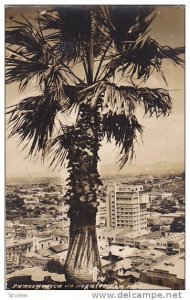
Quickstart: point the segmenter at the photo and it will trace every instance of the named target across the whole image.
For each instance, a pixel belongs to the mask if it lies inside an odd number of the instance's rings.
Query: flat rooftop
[[[123,236],[121,237],[135,238],[139,237],[143,235],[146,235],[150,233],[150,231],[145,229],[143,230],[135,231],[131,231],[131,233],[128,229],[124,229],[126,230],[123,230],[117,234],[117,237]]]
[[[180,279],[184,279],[185,273],[185,258],[184,260],[185,255],[184,253],[180,253],[180,254],[175,255],[164,260],[151,266],[149,269],[149,271],[164,271],[167,273],[175,275]],[[146,271],[148,271],[147,268]]]
[[[31,239],[21,239],[17,241],[14,240],[10,240],[6,241],[6,247],[12,247],[21,245],[29,243],[31,243],[34,241]]]
[[[105,227],[107,228],[99,228],[95,229],[97,230],[97,235],[103,235],[101,236],[106,235],[108,237],[114,237],[119,233],[123,231],[123,228],[118,227],[114,228],[110,227]]]

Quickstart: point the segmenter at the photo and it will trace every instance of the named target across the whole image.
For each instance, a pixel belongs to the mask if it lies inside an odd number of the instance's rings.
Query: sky
[[[160,119],[144,117],[138,111],[138,116],[139,122],[144,126],[143,141],[139,140],[139,143],[136,148],[136,158],[133,163],[136,164],[153,164],[160,161],[166,161],[174,163],[184,163],[184,69],[180,67],[176,67],[171,63],[168,62],[163,64],[163,69],[168,83],[167,87],[158,74],[154,73],[148,81],[146,85],[153,88],[160,87],[168,89],[173,100],[173,109],[171,115],[167,118],[160,118]],[[150,35],[157,40],[160,44],[175,47],[184,46],[184,8],[181,6],[163,6],[157,8],[158,15],[151,25],[151,30]],[[33,174],[38,173],[46,175],[65,175],[65,170],[57,171],[53,173],[47,161],[43,164],[39,161],[35,163],[26,159],[26,152],[22,152],[21,147],[18,147],[18,138],[6,140],[6,171],[7,177],[12,176]],[[6,87],[6,106],[12,105],[19,102],[22,99],[32,94],[38,94],[34,86],[20,94],[16,83]],[[104,140],[100,152],[101,165],[117,162],[117,151],[114,144],[107,144]],[[11,16],[18,16],[23,13],[28,17],[31,13],[31,9],[21,8],[16,11],[12,8],[7,9],[7,18]]]

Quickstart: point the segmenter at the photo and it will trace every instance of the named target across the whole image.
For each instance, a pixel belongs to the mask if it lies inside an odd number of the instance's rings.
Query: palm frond
[[[28,84],[33,80],[35,76],[39,76],[41,77],[44,72],[48,69],[48,66],[44,64],[37,61],[26,61],[21,58],[22,59],[15,57],[10,57],[6,59],[6,64],[7,68],[5,73],[6,83],[6,84],[10,84],[15,82],[19,82],[20,84],[20,88],[21,90],[25,89]]]
[[[59,166],[60,167],[62,166],[66,159],[67,158],[68,150],[73,144],[73,133],[74,127],[72,126],[62,126],[61,129],[61,134],[52,139],[50,143],[50,151],[51,161],[50,166],[54,166],[54,169]]]
[[[151,116],[154,114],[158,117],[162,115],[167,116],[170,112],[172,108],[172,101],[168,91],[164,89],[158,88],[152,89],[144,87],[145,88],[138,88],[131,86],[120,86],[113,83],[101,81],[79,92],[79,100],[84,101],[92,108],[94,108],[98,102],[101,107],[101,112],[103,115],[109,113],[119,115],[123,113],[126,115],[133,114],[137,106],[143,105],[145,114]]]
[[[109,39],[104,33],[104,28],[100,18],[101,7],[99,6],[81,5],[83,6],[68,6],[62,7],[56,7],[52,10],[48,11],[40,16],[40,23],[46,32],[46,39],[52,42],[57,43],[57,51],[62,54],[63,59],[68,63],[71,61],[80,62],[87,58],[88,52],[88,46],[89,46],[91,37],[93,36],[93,47],[94,57],[98,57],[105,49],[105,42]]]
[[[113,114],[120,115],[121,113],[125,113],[127,115],[133,113],[137,104],[137,101],[133,88],[129,87],[118,86],[112,83],[107,82],[104,86],[104,93],[102,96],[102,112],[103,114],[109,112]]]
[[[135,95],[136,94],[137,99],[141,105],[142,103],[144,107],[145,114],[151,116],[154,114],[158,117],[163,116],[167,116],[170,114],[172,107],[172,100],[167,90],[159,88],[152,89],[148,88],[141,88],[134,90]]]
[[[9,126],[8,125],[10,132],[9,137],[18,136],[21,143],[25,145],[24,148],[29,145],[29,155],[33,155],[35,157],[40,151],[42,154],[42,158],[44,157],[48,141],[52,137],[54,128],[55,121],[55,117],[58,111],[62,109],[60,102],[53,98],[52,95],[40,95],[38,96],[25,98],[15,107],[10,111]]]
[[[143,105],[144,107],[145,114],[151,116],[154,114],[158,117],[162,115],[165,116],[169,114],[172,108],[172,101],[168,91],[164,89],[137,88],[130,86],[119,86],[109,83],[111,84],[106,84],[106,88],[104,93],[102,107],[102,113],[109,112],[117,114],[121,114],[123,111],[127,115],[134,112],[137,105]]]
[[[58,49],[66,62],[70,62],[72,60],[77,61],[81,61],[81,57],[84,57],[84,52],[85,44],[89,42],[91,35],[91,24],[90,11],[87,5],[82,7],[78,6],[66,6],[64,7],[58,7],[52,11],[46,12],[46,14],[40,16],[40,22],[42,26],[43,30],[51,30],[51,33],[46,35],[47,39],[54,42],[58,42]]]
[[[106,29],[106,31],[113,40],[117,50],[121,50],[125,47],[126,43],[132,42],[136,42],[140,38],[147,33],[148,28],[154,19],[157,14],[153,14],[155,7],[151,6],[134,6],[132,5],[128,6],[124,6],[120,5],[120,6],[113,5],[106,7],[102,7],[102,23]]]
[[[33,24],[27,19],[23,16],[23,22],[14,20],[12,20],[13,26],[10,26],[6,32],[5,33],[5,42],[10,46],[14,46],[14,48],[18,49],[27,57],[34,60],[39,61],[44,61],[44,55],[46,55],[46,59],[48,58],[48,54],[51,49],[51,47],[47,42],[38,26],[37,29],[35,26],[33,21]]]
[[[6,33],[6,47],[7,53],[11,53],[11,55],[7,55],[6,64],[7,69],[6,74],[7,84],[17,81],[20,82],[20,87],[22,91],[31,82],[33,78],[37,78],[39,84],[42,90],[46,89],[50,91],[52,88],[57,91],[58,96],[62,97],[63,94],[62,85],[69,82],[67,81],[75,82],[75,80],[82,82],[72,71],[70,67],[61,62],[62,56],[57,51],[56,45],[50,45],[42,31],[40,22],[38,17],[38,23],[36,27],[23,17],[25,21],[21,22],[13,21],[16,25],[9,28],[9,29]]]
[[[122,86],[117,86],[113,84],[108,84],[108,82],[104,88],[104,95],[101,96],[102,100],[103,130],[105,136],[109,142],[114,139],[116,144],[120,149],[120,153],[121,157],[119,161],[121,170],[128,160],[132,160],[135,152],[135,145],[137,142],[137,137],[138,133],[142,134],[144,128],[139,124],[137,119],[134,114],[135,110],[138,105],[143,105],[144,107],[145,114],[151,116],[155,113],[156,117],[165,116],[169,114],[172,107],[172,103],[168,91],[161,89],[138,88]]]
[[[143,79],[146,81],[150,76],[153,70],[160,72],[166,82],[164,75],[162,71],[162,61],[165,59],[169,60],[176,65],[184,65],[184,60],[178,55],[184,54],[184,47],[174,48],[174,49],[168,46],[163,46],[159,45],[156,41],[149,37],[145,40],[141,40],[137,43],[128,45],[128,47],[120,53],[112,56],[110,62],[108,62],[106,67],[107,71],[106,78],[114,75],[116,71],[121,71],[123,75],[124,73],[130,76],[132,79],[135,75],[139,79]]]
[[[66,76],[64,76],[64,71],[65,71],[64,67],[55,65],[50,68],[49,68],[48,72],[45,73],[44,76],[41,77],[42,83],[44,82],[44,89],[48,91],[54,91],[55,93],[56,98],[59,99],[57,98],[63,99],[65,95],[64,90],[64,85],[67,84],[68,84]]]
[[[134,155],[134,148],[137,141],[137,135],[138,133],[142,133],[143,129],[143,128],[138,122],[135,116],[136,115],[130,114],[126,116],[124,113],[119,115],[113,114],[107,113],[109,114],[104,114],[103,119],[103,129],[104,135],[107,139],[109,143],[113,138],[115,140],[115,144],[119,147],[120,151],[121,159],[120,157],[119,164],[121,170],[128,160],[132,160]]]
[[[144,107],[145,114],[152,116],[154,113],[158,117],[162,115],[165,116],[169,114],[171,110],[172,104],[171,98],[167,90],[156,88],[158,89],[142,88],[129,87],[121,86],[116,88],[116,91],[112,84],[112,88],[108,88],[107,100],[105,100],[109,102],[103,102],[108,106],[110,111],[116,112],[125,111],[128,115],[128,113],[132,113],[137,105],[143,105]]]
[[[19,52],[11,50],[12,55],[6,58],[6,84],[10,84],[14,82],[20,82],[20,89],[24,90],[31,81],[36,78],[39,85],[41,89],[49,92],[56,91],[57,97],[62,98],[64,94],[63,86],[68,84],[69,81],[73,83],[76,80],[80,81],[80,78],[77,77],[68,66],[59,63],[59,57],[54,58],[54,62],[50,60],[45,63],[46,58],[42,62],[25,57]],[[52,54],[54,57],[56,56]]]

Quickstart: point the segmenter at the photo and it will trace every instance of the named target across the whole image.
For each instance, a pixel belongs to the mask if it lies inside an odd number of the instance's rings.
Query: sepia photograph
[[[5,5],[5,153],[5,290],[158,290],[177,291],[186,289],[185,258],[185,72],[185,5],[72,5]],[[92,298],[106,298],[100,293],[94,292]]]

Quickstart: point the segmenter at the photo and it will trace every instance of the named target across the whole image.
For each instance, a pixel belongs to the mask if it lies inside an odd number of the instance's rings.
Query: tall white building
[[[142,185],[138,185],[116,184],[116,182],[113,186],[108,186],[107,190],[106,207],[106,215],[107,227],[121,227],[132,230],[139,230],[147,228],[147,206],[149,202],[149,198],[148,194],[144,193]]]

